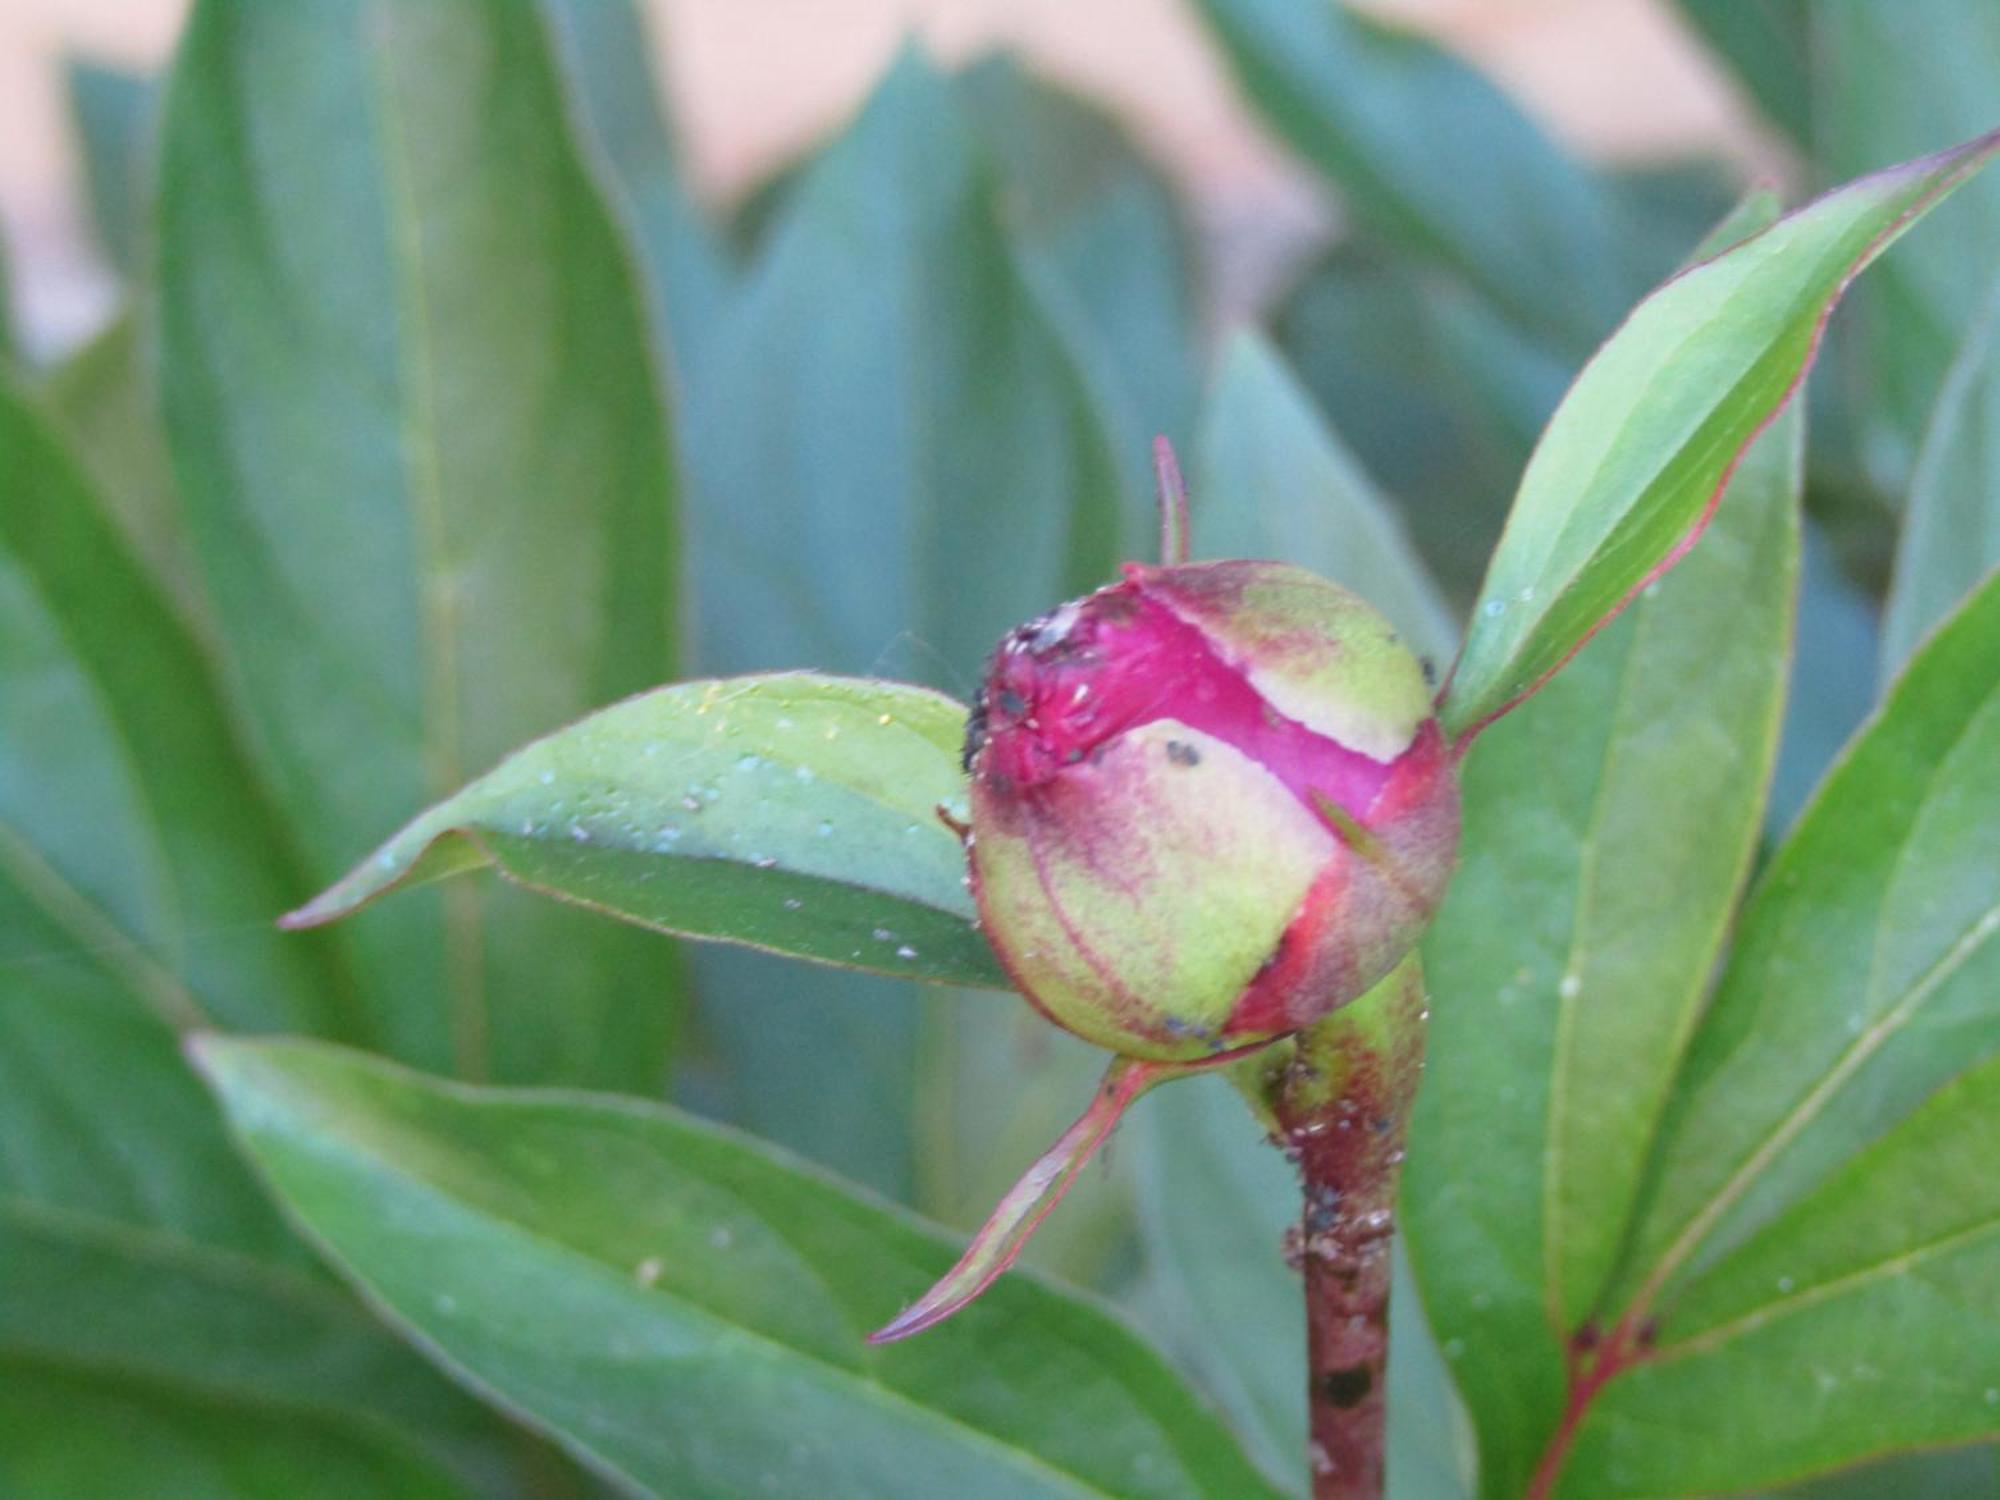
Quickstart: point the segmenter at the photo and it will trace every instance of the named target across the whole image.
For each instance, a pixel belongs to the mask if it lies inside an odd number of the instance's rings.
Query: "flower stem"
[[[1303,1215],[1286,1248],[1302,1272],[1308,1331],[1308,1407],[1313,1500],[1381,1500],[1384,1485],[1389,1309],[1396,1192],[1410,1111],[1421,1071],[1427,1009],[1420,965],[1414,954],[1373,990],[1257,1060],[1261,1111],[1274,1128],[1274,1140],[1299,1169],[1303,1198]]]

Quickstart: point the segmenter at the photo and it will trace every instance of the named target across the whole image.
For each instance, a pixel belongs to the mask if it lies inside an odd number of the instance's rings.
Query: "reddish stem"
[[[1573,1338],[1569,1354],[1568,1392],[1564,1412],[1531,1477],[1523,1500],[1551,1500],[1577,1435],[1592,1403],[1611,1381],[1644,1359],[1652,1343],[1652,1323],[1628,1313],[1602,1341],[1589,1337],[1588,1328]]]
[[[1381,1500],[1384,1482],[1387,1355],[1395,1197],[1409,1113],[1421,1068],[1425,1008],[1421,972],[1413,958],[1364,998],[1308,1028],[1266,1075],[1263,1095],[1278,1128],[1277,1141],[1300,1170],[1304,1214],[1287,1248],[1302,1271],[1308,1327],[1308,1402],[1313,1500]]]

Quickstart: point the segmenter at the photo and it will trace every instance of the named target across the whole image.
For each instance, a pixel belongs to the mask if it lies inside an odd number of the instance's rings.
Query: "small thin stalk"
[[[1308,1332],[1309,1455],[1314,1500],[1381,1500],[1384,1485],[1389,1308],[1396,1194],[1410,1113],[1421,1071],[1427,1010],[1420,965],[1414,954],[1373,990],[1257,1060],[1256,1099],[1278,1145],[1299,1170],[1303,1200],[1302,1219],[1288,1237],[1287,1253],[1302,1273]]]

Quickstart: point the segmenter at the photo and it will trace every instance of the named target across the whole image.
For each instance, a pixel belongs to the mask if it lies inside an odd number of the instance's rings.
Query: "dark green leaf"
[[[1418,269],[1380,244],[1347,242],[1301,281],[1277,315],[1277,335],[1300,377],[1371,475],[1400,500],[1414,542],[1455,605],[1469,605],[1504,521],[1506,505],[1537,438],[1572,374],[1572,363],[1521,335],[1462,285]]]
[[[1255,335],[1242,335],[1228,348],[1203,410],[1193,465],[1197,556],[1273,558],[1304,566],[1361,594],[1385,614],[1415,649],[1436,661],[1447,660],[1455,642],[1453,628],[1396,517],[1361,467],[1325,424],[1276,352]]]
[[[661,397],[633,266],[575,146],[538,11],[466,0],[309,0],[275,7],[242,0],[205,0],[195,9],[168,92],[162,131],[159,265],[170,438],[197,544],[265,756],[318,877],[329,880],[371,838],[537,733],[670,674],[674,495]],[[371,1000],[394,1052],[475,1072],[658,1088],[665,1069],[673,954],[641,934],[464,882],[443,897],[404,902],[356,926]]]
[[[1638,306],[1579,376],[1535,450],[1488,573],[1442,713],[1449,728],[1461,734],[1489,721],[1545,680],[1645,583],[1694,541],[1742,449],[1791,395],[1810,364],[1824,320],[1848,282],[1906,228],[2000,150],[2000,133],[1860,180],[1785,218],[1770,229],[1673,279]]]
[[[136,316],[128,312],[56,367],[49,375],[44,393],[52,413],[134,554],[185,620],[207,641],[215,638],[213,615],[202,584],[167,452],[146,328]]]
[[[1516,1497],[1564,1405],[1563,1339],[1591,1313],[1613,1265],[1648,1153],[1758,838],[1789,662],[1797,542],[1800,418],[1787,415],[1743,460],[1705,543],[1535,698],[1483,736],[1465,764],[1462,866],[1424,949],[1433,1002],[1430,1084],[1419,1096],[1404,1190],[1405,1220],[1424,1293],[1479,1427],[1485,1495]]]
[[[1829,767],[1875,706],[1880,651],[1876,609],[1866,595],[1846,576],[1824,531],[1808,521],[1802,535],[1796,652],[1767,815],[1767,830],[1779,837],[1791,827]]]
[[[1679,11],[1730,68],[1766,118],[1802,146],[1812,139],[1812,80],[1809,72],[1811,12],[1803,0],[1677,0]]]
[[[632,0],[542,0],[585,121],[636,239],[647,284],[649,315],[662,322],[663,363],[686,383],[695,380],[736,278],[727,250],[695,199],[651,73],[647,30]]]
[[[1047,277],[1008,237],[996,175],[949,82],[907,52],[842,137],[814,158],[780,201],[704,380],[690,390],[702,667],[716,673],[803,666],[929,681],[967,697],[1000,633],[1103,580],[1117,559],[1128,499],[1091,383],[1049,319]],[[910,1147],[920,1020],[917,995],[876,981],[808,975],[752,954],[705,952],[697,959],[702,1031],[716,1043],[751,1127],[900,1197],[915,1186]],[[771,1078],[797,1081],[789,1091],[766,1087]]]
[[[474,1493],[393,1437],[340,1422],[311,1409],[256,1404],[246,1409],[187,1393],[159,1390],[129,1379],[92,1380],[62,1367],[47,1368],[0,1359],[0,1488],[14,1500],[126,1500],[135,1495],[171,1495],[177,1500],[471,1500]]]
[[[1852,3],[1811,5],[1814,154],[1835,180],[1952,146],[2000,123],[2000,101],[1992,82],[2000,73],[2000,9],[1984,0],[1906,0],[1892,7]],[[1917,447],[1943,375],[1977,309],[1991,270],[1978,248],[2000,243],[2000,176],[1974,182],[1940,213],[1939,224],[1899,251],[1858,289],[1843,351],[1851,410],[1858,427],[1858,458],[1878,489],[1898,499],[1906,493]]]
[[[676,684],[631,698],[533,743],[411,823],[288,922],[307,927],[347,915],[386,890],[491,864],[528,887],[663,931],[730,941],[838,965],[948,983],[1007,985],[992,952],[975,927],[959,841],[936,816],[939,805],[963,808],[964,706],[924,688],[792,673]]]
[[[1202,8],[1255,102],[1282,137],[1341,188],[1364,226],[1455,271],[1527,327],[1581,352],[1613,322],[1625,299],[1613,212],[1588,173],[1559,150],[1491,82],[1429,41],[1385,28],[1336,0],[1200,0]]]
[[[290,1209],[339,1263],[439,1358],[610,1474],[675,1500],[767,1493],[892,1500],[895,1496],[1253,1496],[1270,1494],[1218,1423],[1127,1330],[1094,1308],[1017,1274],[949,1325],[904,1344],[872,1351],[862,1337],[949,1265],[955,1250],[943,1239],[735,1136],[638,1103],[439,1086],[375,1061],[309,1044],[205,1043],[201,1057],[244,1141]]]
[[[122,276],[132,280],[140,271],[151,185],[151,140],[159,90],[147,76],[80,58],[69,58],[66,67],[69,109],[82,152],[91,216],[98,241]]]
[[[1945,378],[1919,449],[1883,632],[1882,672],[1893,677],[1923,637],[2000,559],[2000,275],[1996,277]]]

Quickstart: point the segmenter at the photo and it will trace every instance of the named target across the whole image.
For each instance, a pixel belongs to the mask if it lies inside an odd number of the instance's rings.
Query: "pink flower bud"
[[[1366,992],[1412,949],[1441,899],[1455,856],[1459,819],[1455,758],[1436,723],[1424,669],[1378,613],[1354,595],[1301,569],[1273,562],[1233,561],[1153,568],[1129,564],[1123,581],[1016,629],[999,644],[968,729],[966,760],[972,776],[970,870],[983,926],[1002,962],[1028,998],[1063,1027],[1128,1057],[1187,1060],[1290,1033]]]

